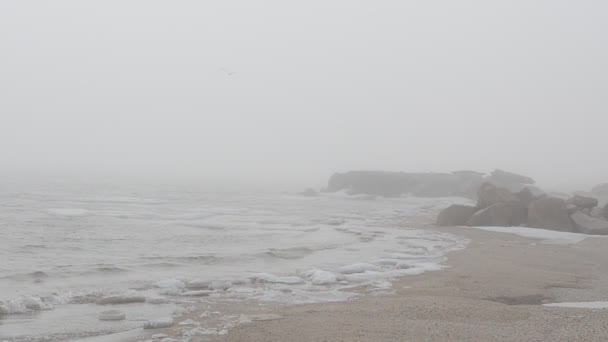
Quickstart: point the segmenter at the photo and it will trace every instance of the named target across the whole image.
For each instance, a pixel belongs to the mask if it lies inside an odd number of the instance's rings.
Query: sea
[[[0,190],[0,341],[71,341],[141,329],[147,321],[174,316],[185,303],[204,305],[209,300],[252,301],[291,304],[349,300],[361,295],[352,289],[362,286],[389,292],[394,279],[443,269],[447,253],[466,247],[467,239],[453,234],[435,231],[423,222],[451,203],[469,203],[463,198],[385,198],[363,195],[350,195],[345,192],[309,196],[286,192],[229,192],[163,188],[86,185],[71,186],[56,185],[28,188],[13,186]],[[127,318],[117,321],[100,320],[100,313],[114,308],[119,309]]]

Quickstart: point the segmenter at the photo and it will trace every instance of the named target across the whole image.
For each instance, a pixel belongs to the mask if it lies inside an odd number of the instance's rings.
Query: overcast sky
[[[82,175],[210,182],[248,182],[322,185],[332,172],[354,169],[374,169],[441,172],[468,168],[487,172],[497,167],[528,174],[545,183],[590,185],[608,180],[608,2],[600,0],[423,1],[315,0],[161,1],[153,0],[55,1],[0,0],[0,174]]]

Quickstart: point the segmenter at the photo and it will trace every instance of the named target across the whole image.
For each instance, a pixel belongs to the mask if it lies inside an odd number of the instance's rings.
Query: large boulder
[[[515,200],[509,200],[511,201],[497,203],[478,211],[467,221],[466,225],[471,226],[518,226],[524,223],[527,217],[527,209],[522,202]]]
[[[346,190],[354,194],[364,194],[388,197],[398,197],[405,194],[410,194],[423,197],[436,197],[459,196],[474,198],[476,189],[483,179],[480,174],[472,172],[459,172],[451,174],[443,173],[415,173],[372,171],[351,171],[344,173],[337,173],[332,175],[325,191],[332,192]]]
[[[498,187],[491,183],[486,182],[481,185],[478,191],[478,200],[477,205],[478,209],[484,209],[495,204],[500,203],[505,203],[511,200],[516,200],[515,196],[506,188]]]
[[[590,211],[589,215],[595,218],[599,218],[604,219],[604,208],[600,207],[595,207]]]
[[[571,204],[581,209],[592,209],[596,207],[599,203],[598,199],[580,195],[575,195],[575,196],[571,198],[566,201],[567,204]]]
[[[608,221],[601,219],[595,218],[585,214],[582,212],[578,211],[571,215],[571,217],[575,225],[576,230],[581,233],[587,234],[600,235],[608,235]]]
[[[594,187],[591,191],[594,195],[603,196],[608,196],[608,183],[603,183],[605,184],[601,184]]]
[[[498,169],[491,173],[489,179],[500,184],[533,184],[536,182],[532,178],[514,173]]]
[[[529,227],[546,229],[560,231],[571,232],[575,231],[573,223],[568,212],[567,205],[565,201],[561,199],[550,197],[546,197],[533,201],[528,208],[528,225]]]
[[[528,207],[536,198],[532,191],[527,187],[525,188],[519,192],[514,194],[521,203],[526,207]]]
[[[472,206],[468,206],[464,205],[454,204],[440,212],[437,221],[437,226],[462,226],[466,224],[466,223],[476,211],[476,208]]]

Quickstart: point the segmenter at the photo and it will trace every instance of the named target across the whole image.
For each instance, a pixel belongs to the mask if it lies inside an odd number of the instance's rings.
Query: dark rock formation
[[[532,178],[514,173],[509,172],[502,170],[498,169],[493,171],[490,176],[488,180],[500,184],[535,184],[535,182]]]
[[[595,195],[602,196],[608,196],[608,183],[603,183],[605,184],[601,184],[594,187],[591,192]]]
[[[509,201],[496,203],[484,209],[478,211],[467,221],[466,225],[471,226],[518,226],[525,222],[527,217],[527,209],[519,200],[513,200]]]
[[[547,229],[561,231],[571,232],[575,231],[573,223],[568,212],[566,203],[564,200],[556,198],[547,197],[533,201],[528,208],[528,220],[527,224],[529,227]]]
[[[476,187],[481,183],[481,176],[475,173],[444,174],[440,173],[414,173],[371,171],[350,171],[352,172],[334,174],[330,179],[326,192],[334,192],[342,190],[347,190],[353,194],[366,194],[387,197],[397,197],[406,194],[411,194],[415,196],[428,197],[461,196],[465,196],[469,197],[474,196]]]
[[[500,170],[494,171],[490,177],[484,177],[483,173],[467,170],[462,170],[451,173],[416,173],[369,171],[354,171],[343,173],[337,173],[332,176],[325,191],[332,192],[346,190],[353,194],[364,194],[387,197],[397,197],[407,194],[424,197],[435,197],[458,196],[476,199],[479,186],[485,182],[490,182],[498,186],[506,188],[512,191],[520,191],[526,186],[533,188],[530,184],[535,182],[531,178]],[[535,188],[532,191],[535,196],[542,190]]]
[[[309,188],[304,191],[300,193],[300,195],[309,197],[313,197],[318,195],[317,191],[311,188]]]
[[[598,199],[584,196],[580,195],[575,195],[575,196],[571,198],[566,201],[567,204],[571,204],[581,209],[592,209],[596,207],[599,203]]]
[[[578,211],[571,215],[571,219],[572,219],[575,225],[576,231],[586,234],[599,235],[608,235],[608,221],[601,219],[595,218],[585,214],[582,212]]]
[[[509,190],[505,188],[499,187],[491,183],[483,183],[480,187],[477,194],[478,201],[477,204],[477,209],[484,209],[495,204],[500,203],[504,203],[515,199],[515,197]]]
[[[462,226],[466,224],[466,223],[477,210],[475,207],[471,206],[461,205],[455,204],[441,211],[438,217],[437,222],[437,226]]]
[[[536,197],[528,187],[525,188],[519,192],[514,194],[517,199],[526,207],[527,207],[536,199],[538,199]]]

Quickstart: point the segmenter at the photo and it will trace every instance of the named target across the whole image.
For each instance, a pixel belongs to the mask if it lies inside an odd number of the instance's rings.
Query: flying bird
[[[223,68],[219,69],[221,70],[228,76],[232,76],[236,74],[236,72],[231,71],[225,68]]]

